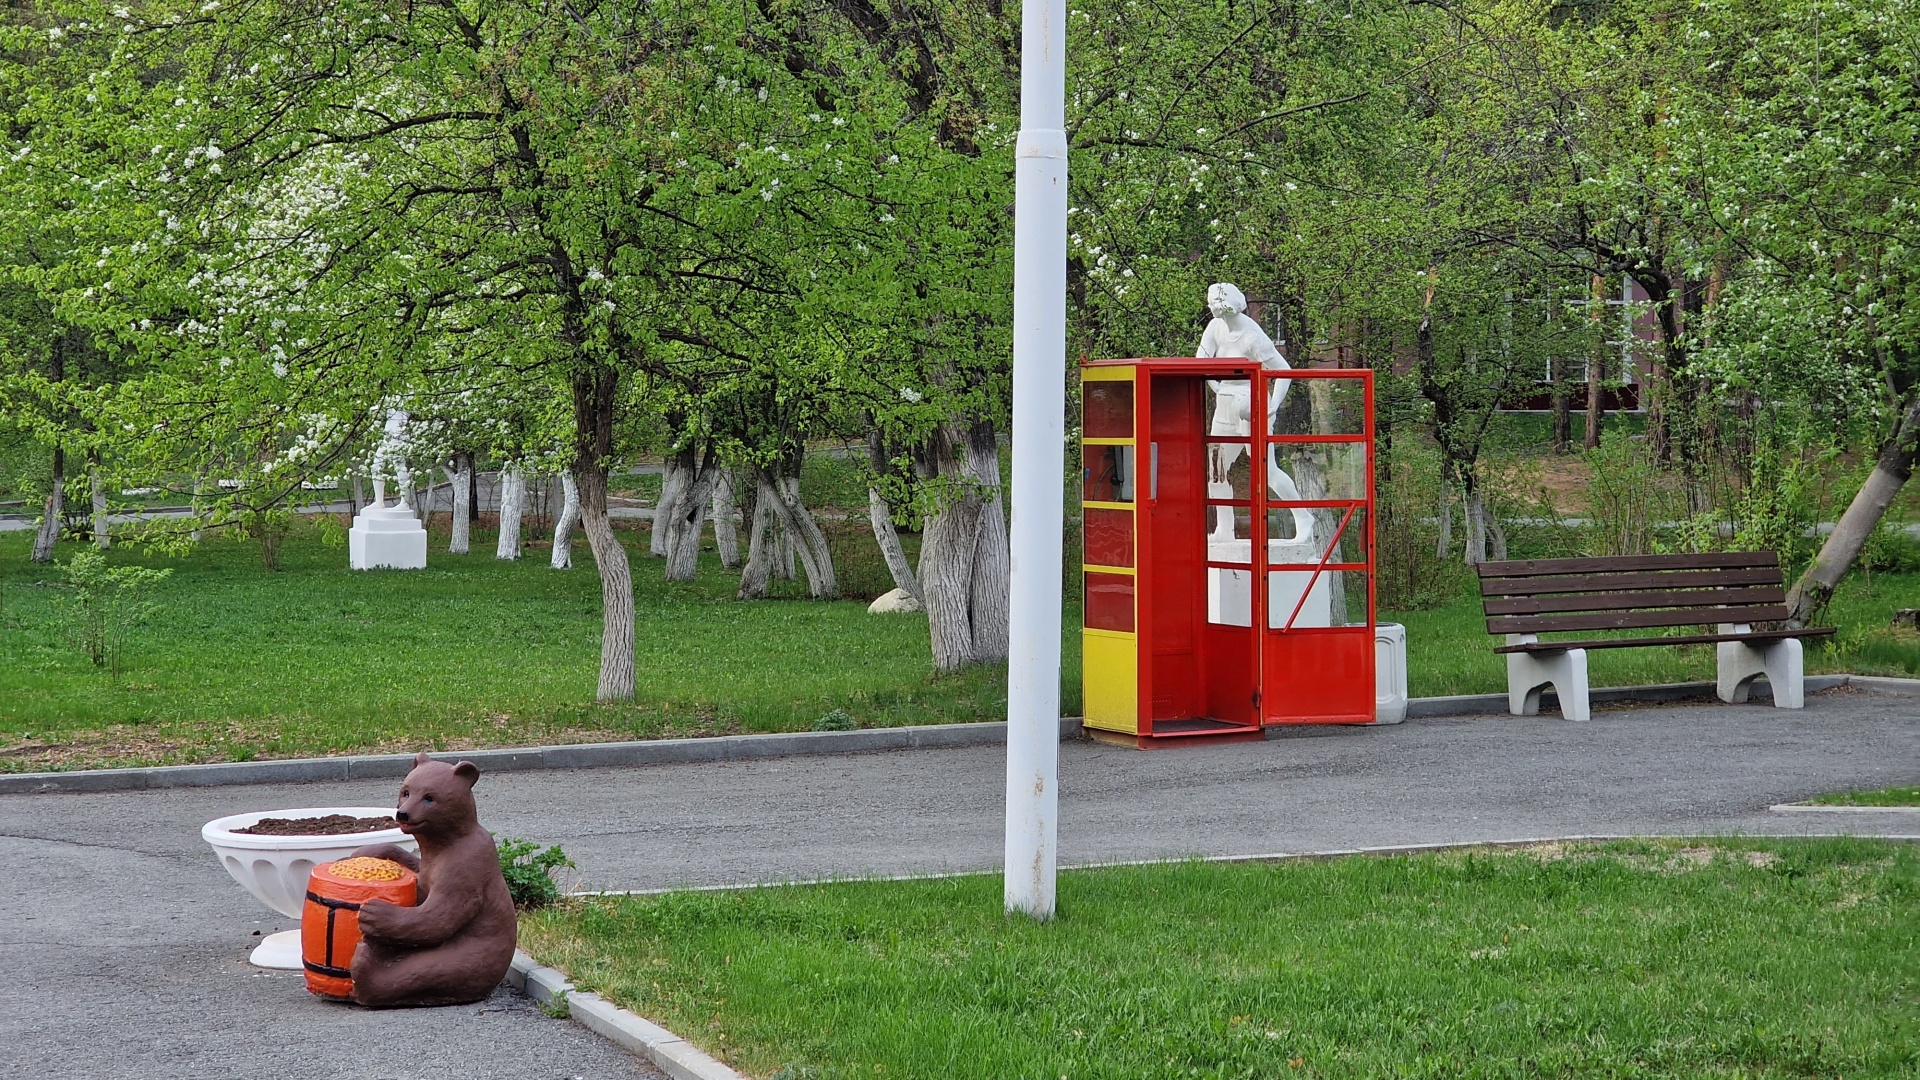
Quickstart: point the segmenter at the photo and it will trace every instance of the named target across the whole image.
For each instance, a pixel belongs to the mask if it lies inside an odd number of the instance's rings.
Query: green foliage
[[[1599,447],[1585,454],[1591,478],[1585,554],[1597,556],[1646,554],[1655,550],[1657,529],[1677,517],[1685,504],[1678,489],[1678,478],[1661,468],[1644,439],[1631,436],[1618,429],[1604,430]]]
[[[812,725],[811,730],[818,732],[831,731],[849,731],[857,729],[858,725],[852,716],[843,709],[834,709],[820,716]]]
[[[56,603],[70,642],[89,658],[94,667],[106,667],[115,679],[121,673],[123,648],[131,631],[144,624],[164,609],[150,594],[154,587],[171,576],[172,570],[125,565],[112,566],[98,550],[81,549],[64,564],[65,590]]]
[[[562,867],[571,868],[575,865],[558,845],[542,848],[534,842],[518,838],[504,838],[496,843],[501,869],[516,908],[523,910],[531,910],[546,906],[558,900],[563,894],[553,877],[553,872]]]

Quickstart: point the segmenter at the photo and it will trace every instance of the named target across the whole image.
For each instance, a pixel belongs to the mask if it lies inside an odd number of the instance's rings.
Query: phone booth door
[[[1372,424],[1373,411],[1371,371],[1336,369],[1262,373],[1264,420],[1255,425],[1254,453],[1263,463],[1255,489],[1256,527],[1265,537],[1256,554],[1266,607],[1260,638],[1263,724],[1372,723],[1375,709],[1374,566]]]

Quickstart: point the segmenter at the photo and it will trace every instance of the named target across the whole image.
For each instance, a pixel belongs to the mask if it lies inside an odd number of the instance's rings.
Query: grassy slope
[[[1850,840],[1729,843],[1710,848],[1663,842],[1260,865],[1179,864],[1063,873],[1059,919],[1048,927],[1002,916],[998,876],[586,900],[523,919],[522,941],[543,961],[762,1077],[1140,1077],[1912,1076],[1920,1061],[1914,994],[1920,987],[1920,946],[1910,912],[1920,889],[1920,855],[1909,845]]]
[[[584,544],[576,545],[574,571],[552,571],[540,550],[515,564],[493,559],[491,538],[476,538],[473,556],[449,556],[437,535],[428,571],[352,574],[344,552],[303,531],[286,542],[281,573],[266,573],[251,543],[217,539],[176,561],[115,549],[113,560],[174,567],[158,594],[166,609],[128,648],[124,673],[117,683],[63,642],[53,606],[59,570],[26,563],[28,533],[0,534],[0,751],[0,771],[100,763],[241,759],[384,748],[459,747],[806,728],[835,707],[870,726],[1004,718],[1004,669],[989,667],[942,679],[932,679],[924,616],[869,617],[860,601],[736,603],[737,578],[708,559],[694,584],[662,582],[659,561],[644,558],[645,532],[622,532],[635,560],[640,698],[632,707],[592,707],[600,632],[598,581]],[[1070,707],[1078,704],[1077,650],[1066,673]]]

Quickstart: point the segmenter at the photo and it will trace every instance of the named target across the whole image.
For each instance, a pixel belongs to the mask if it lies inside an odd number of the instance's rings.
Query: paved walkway
[[[1842,690],[1814,696],[1800,713],[1752,705],[1598,711],[1585,726],[1550,717],[1419,720],[1384,729],[1312,729],[1262,743],[1141,752],[1076,741],[1062,746],[1061,862],[1239,855],[1579,834],[1920,833],[1920,816],[1896,814],[1769,814],[1765,807],[1828,790],[1920,782],[1920,698]],[[393,783],[366,782],[0,798],[0,949],[0,1073],[55,1077],[510,1078],[651,1076],[635,1061],[506,992],[479,1008],[373,1014],[310,999],[294,974],[258,974],[243,962],[250,934],[287,925],[235,886],[198,839],[203,821],[247,809],[390,802]],[[562,844],[580,865],[576,888],[619,889],[999,868],[1004,755],[997,747],[486,776],[479,790],[484,822],[498,833]]]

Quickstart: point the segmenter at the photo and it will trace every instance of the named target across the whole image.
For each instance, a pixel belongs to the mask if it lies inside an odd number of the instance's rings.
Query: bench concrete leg
[[[1717,692],[1720,699],[1731,704],[1749,701],[1752,682],[1763,675],[1769,682],[1776,707],[1797,709],[1804,707],[1804,663],[1802,642],[1797,639],[1784,639],[1767,643],[1723,642],[1717,644]],[[1746,628],[1740,627],[1726,632],[1744,632]]]
[[[1534,715],[1539,713],[1542,693],[1549,684],[1556,690],[1564,718],[1573,721],[1587,721],[1590,717],[1587,657],[1585,649],[1574,648],[1562,651],[1542,653],[1507,653],[1510,710],[1513,715]],[[1527,644],[1538,640],[1534,635],[1508,635],[1508,644]]]

